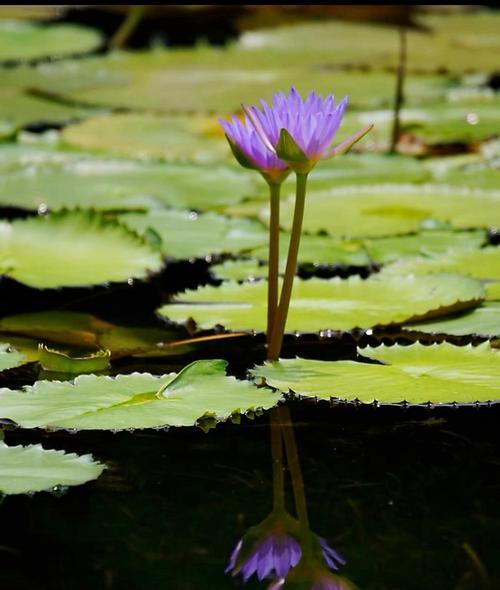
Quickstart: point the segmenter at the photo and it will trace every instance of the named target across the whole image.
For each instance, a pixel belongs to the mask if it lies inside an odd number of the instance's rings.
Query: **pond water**
[[[246,420],[240,425],[221,425],[207,434],[198,429],[181,429],[164,432],[52,434],[16,431],[8,433],[9,443],[42,442],[53,448],[92,454],[109,466],[98,481],[65,491],[6,497],[0,507],[1,520],[5,533],[0,549],[2,588],[25,590],[176,588],[180,590],[242,587],[224,571],[236,542],[248,528],[262,521],[272,509],[271,458],[268,416]],[[312,529],[327,540],[348,562],[340,573],[365,590],[455,590],[499,588],[500,572],[497,549],[500,538],[498,496],[500,486],[498,408],[443,410],[336,407],[326,404],[291,404]],[[286,472],[287,505],[291,506],[289,478]],[[250,580],[248,588],[267,587]]]

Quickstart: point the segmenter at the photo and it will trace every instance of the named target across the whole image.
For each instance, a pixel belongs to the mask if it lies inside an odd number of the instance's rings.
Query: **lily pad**
[[[444,272],[458,272],[479,279],[500,280],[500,247],[490,246],[484,248],[466,249],[454,249],[450,250],[441,256],[421,257],[410,258],[393,264],[385,268],[383,272],[392,273],[406,273],[411,272],[419,274],[424,274]]]
[[[436,317],[457,310],[476,306],[485,296],[484,290],[478,281],[457,274],[420,276],[387,276],[375,275],[365,280],[357,276],[344,280],[336,278],[328,280],[313,279],[307,280],[296,279],[287,326],[288,331],[313,332],[324,329],[347,330],[406,322],[410,318]],[[192,317],[199,329],[210,329],[218,325],[237,331],[264,331],[266,323],[266,295],[267,285],[265,281],[238,284],[230,281],[218,287],[207,286],[178,295],[172,303],[163,306],[159,311],[160,315],[177,322],[185,322]]]
[[[427,230],[412,235],[364,240],[364,244],[371,260],[380,264],[386,264],[403,258],[420,256],[427,258],[441,255],[452,249],[456,251],[469,250],[474,251],[487,242],[487,236],[485,230],[465,231]],[[463,268],[443,268],[443,272],[462,272]]]
[[[199,213],[171,209],[139,214],[129,213],[119,216],[120,221],[142,236],[146,235],[148,231],[154,231],[161,239],[161,251],[166,256],[179,259],[200,258],[213,254],[230,253],[237,254],[266,243],[268,236],[268,231],[259,221],[224,217],[213,213]]]
[[[268,390],[257,388],[249,381],[239,381],[225,374],[226,360],[200,360],[189,365],[180,372],[158,377],[147,374],[118,375],[114,378],[104,376],[84,375],[78,377],[72,382],[40,381],[20,391],[0,389],[0,416],[9,419],[26,428],[42,427],[47,428],[84,429],[111,429],[115,430],[178,426],[192,426],[202,421],[206,424],[214,424],[235,415],[273,407],[281,397]]]
[[[439,335],[462,336],[472,335],[490,338],[500,336],[500,302],[494,301],[486,301],[480,306],[473,310],[468,311],[442,319],[405,325],[403,329],[420,332]]]
[[[72,24],[57,24],[41,26],[33,23],[18,21],[0,21],[0,61],[17,61],[38,59],[46,57],[59,57],[92,51],[100,46],[102,42],[101,34],[92,29]]]
[[[254,103],[280,89],[287,89],[294,85],[302,92],[309,92],[311,88],[323,93],[332,91],[330,63],[337,50],[331,51],[323,64],[317,54],[312,57],[313,65],[291,62],[289,55],[279,52],[251,52],[235,47],[225,48],[198,47],[194,49],[177,49],[134,52],[117,52],[66,63],[46,64],[38,69],[36,77],[31,85],[42,92],[53,93],[66,100],[88,105],[167,113],[210,112],[227,113],[240,109],[242,97],[249,103]],[[391,72],[375,71],[368,76],[364,72],[335,70],[333,91],[339,96],[350,95],[352,108],[389,108],[393,99],[394,76]],[[446,95],[450,85],[442,76],[421,76],[407,78],[407,95],[409,104],[421,104]],[[391,52],[396,56],[397,44],[391,42]]]
[[[328,400],[333,399],[371,403],[393,404],[405,401],[412,404],[469,403],[500,400],[500,351],[493,349],[487,342],[476,347],[468,346],[460,347],[444,342],[428,346],[417,343],[410,346],[380,346],[376,348],[358,348],[358,354],[384,364],[378,364],[349,361],[322,361],[303,359],[285,359],[256,368],[251,372],[256,378],[264,377],[269,385],[285,392],[290,390],[300,396]]]
[[[487,228],[500,227],[500,191],[462,188],[443,185],[380,185],[376,186],[354,186],[335,189],[328,191],[309,191],[307,205],[304,218],[304,230],[313,233],[324,231],[336,236],[363,237],[378,237],[409,233],[428,227],[451,226],[458,229]],[[285,229],[291,229],[294,199],[289,197],[282,202],[282,224]],[[267,219],[268,213],[267,208],[262,208],[260,216],[263,220]]]
[[[23,283],[39,289],[95,285],[111,281],[125,281],[130,278],[146,278],[149,274],[160,270],[162,263],[160,254],[130,230],[116,222],[107,220],[92,211],[66,212],[0,223],[0,268],[3,273]]]
[[[0,493],[7,494],[18,494],[52,490],[56,487],[79,485],[98,478],[105,468],[104,464],[94,461],[91,455],[79,455],[62,451],[44,449],[41,445],[17,446],[8,446],[0,441]]]
[[[28,359],[20,352],[14,349],[12,349],[9,343],[0,343],[0,371],[2,371],[16,367],[28,361]]]
[[[210,163],[229,159],[230,151],[222,131],[216,119],[202,116],[174,116],[147,114],[111,114],[88,119],[80,123],[66,127],[62,132],[62,139],[66,144],[76,148],[148,160],[163,160],[171,162]]]
[[[6,145],[0,147],[1,170],[5,172],[0,178],[0,205],[35,210],[41,207],[53,210],[81,207],[103,210],[152,209],[167,206],[180,208],[213,209],[241,201],[244,197],[258,192],[258,177],[236,166],[151,163],[122,159],[100,158],[89,153]]]

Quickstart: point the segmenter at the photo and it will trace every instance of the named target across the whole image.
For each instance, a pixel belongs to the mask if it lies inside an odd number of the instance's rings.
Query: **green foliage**
[[[0,440],[0,493],[7,494],[14,494],[29,493],[54,489],[54,487],[79,485],[98,478],[106,467],[102,464],[94,461],[90,455],[79,456],[73,453],[45,449],[40,445],[18,446],[8,446]]]
[[[114,378],[92,375],[80,375],[73,382],[41,381],[20,391],[0,389],[0,415],[13,421],[25,428],[60,428],[80,430],[107,429],[120,430],[175,426],[192,426],[196,424],[205,427],[209,427],[234,415],[271,408],[279,401],[280,396],[268,390],[255,388],[249,381],[239,381],[225,374],[226,360],[199,360],[189,365],[177,374],[173,373],[159,377],[148,374],[119,375]]]
[[[500,393],[500,351],[493,349],[487,342],[476,347],[468,346],[460,347],[445,343],[428,346],[417,343],[410,346],[392,345],[358,349],[359,355],[383,363],[378,364],[350,361],[320,361],[297,358],[270,362],[251,371],[255,378],[264,377],[268,384],[284,392],[292,391],[299,396],[326,400],[335,399],[351,401],[358,400],[364,403],[397,403],[405,401],[412,404],[433,403],[473,403],[477,401],[494,401],[499,399]]]
[[[411,318],[436,317],[457,310],[476,306],[486,296],[479,281],[453,274],[418,276],[375,275],[366,280],[356,276],[343,280],[336,278],[328,280],[313,279],[307,280],[296,279],[286,331],[313,332],[324,329],[347,330],[406,322]],[[192,317],[199,329],[209,329],[219,325],[231,330],[264,331],[266,324],[266,295],[267,285],[265,281],[240,284],[228,281],[219,287],[206,286],[177,296],[173,303],[165,304],[159,311],[160,315],[177,322],[185,322]]]
[[[30,286],[41,289],[75,286],[85,286],[114,281],[120,282],[132,278],[145,278],[151,273],[159,271],[162,266],[161,255],[130,230],[93,212],[79,211],[54,214],[0,223],[0,268],[2,273]]]

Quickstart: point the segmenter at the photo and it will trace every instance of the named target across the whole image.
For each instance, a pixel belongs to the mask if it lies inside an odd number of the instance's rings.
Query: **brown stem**
[[[142,5],[129,5],[127,13],[122,23],[109,42],[110,49],[120,49],[124,47],[131,35],[142,19],[146,10],[146,6]]]

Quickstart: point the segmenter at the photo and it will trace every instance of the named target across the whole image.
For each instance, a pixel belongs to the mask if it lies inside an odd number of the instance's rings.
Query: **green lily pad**
[[[0,493],[7,494],[18,494],[52,490],[56,487],[79,485],[98,478],[105,468],[104,464],[94,461],[91,455],[78,455],[61,451],[43,449],[42,445],[16,446],[8,446],[0,441]]]
[[[99,350],[85,353],[73,354],[47,347],[45,344],[39,344],[39,363],[43,370],[59,373],[72,374],[91,373],[105,370],[109,368],[111,355],[110,350]]]
[[[82,212],[63,212],[55,214],[0,223],[0,268],[3,273],[23,283],[38,289],[95,285],[110,281],[125,281],[130,278],[145,278],[151,273],[160,270],[162,263],[160,254],[130,230],[114,221],[108,221],[92,211]]]
[[[448,224],[457,229],[488,228],[500,226],[500,191],[475,190],[443,185],[379,185],[377,186],[357,186],[345,187],[328,191],[309,191],[304,220],[304,230],[313,233],[324,231],[336,236],[363,237],[380,237],[414,232],[424,228]],[[282,201],[282,225],[286,229],[290,230],[293,212],[294,198],[289,198]],[[265,221],[268,215],[267,208],[263,208],[259,216]]]
[[[385,268],[383,272],[392,273],[406,273],[411,272],[419,274],[424,274],[444,272],[458,272],[479,279],[500,280],[500,247],[488,246],[488,247],[472,249],[454,249],[450,250],[441,256],[421,257],[409,258],[400,262],[396,262],[390,266]]]
[[[457,310],[476,306],[485,296],[483,288],[478,281],[458,275],[447,275],[411,276],[387,276],[375,275],[365,280],[357,276],[344,280],[336,278],[328,280],[313,279],[307,280],[296,279],[287,324],[287,331],[312,332],[324,329],[349,330],[404,322],[411,318],[435,317]],[[231,330],[241,331],[264,331],[266,324],[266,281],[261,281],[254,283],[243,283],[227,282],[218,287],[207,286],[178,295],[173,302],[160,308],[159,314],[176,322],[185,322],[191,317],[200,329],[210,329],[219,324]]]
[[[473,310],[468,311],[449,317],[436,320],[404,325],[404,329],[419,332],[440,335],[463,336],[472,335],[490,338],[500,336],[500,302],[494,301],[486,301],[480,306]]]
[[[500,281],[495,281],[491,282],[487,282],[485,283],[485,287],[487,295],[487,300],[496,301],[496,300],[500,301]]]
[[[146,374],[119,375],[115,378],[91,375],[81,375],[72,382],[40,381],[20,391],[0,389],[0,416],[9,419],[26,428],[38,427],[76,429],[122,429],[176,426],[192,426],[202,421],[210,425],[235,415],[273,407],[281,397],[268,390],[257,388],[249,381],[240,381],[225,375],[226,360],[200,360],[189,365],[180,372],[158,377]]]
[[[91,51],[101,46],[102,40],[101,34],[92,29],[72,24],[39,25],[20,21],[0,21],[0,61],[40,59],[46,57],[58,57]]]
[[[313,57],[313,65],[291,62],[287,54],[266,51],[258,54],[234,47],[225,48],[198,47],[194,49],[178,49],[135,52],[117,52],[66,63],[46,64],[39,68],[31,86],[48,93],[55,93],[66,100],[89,105],[168,113],[177,112],[211,112],[226,113],[241,109],[242,96],[249,103],[254,103],[280,89],[286,90],[294,85],[302,92],[309,92],[311,88],[324,93],[335,91],[337,96],[350,95],[352,108],[389,108],[393,99],[394,76],[391,72],[372,71],[368,77],[364,72],[336,70],[333,83],[329,65],[335,50],[330,53],[323,65],[317,55]],[[442,76],[421,76],[407,78],[407,99],[410,104],[421,104],[446,95],[450,85]],[[391,44],[395,56],[397,49],[396,44]]]
[[[65,128],[62,132],[62,141],[75,148],[151,160],[164,160],[172,162],[209,163],[229,159],[230,151],[221,129],[216,119],[200,116],[174,116],[147,114],[112,114],[91,118]]]
[[[269,385],[285,392],[290,390],[300,396],[326,400],[335,399],[351,401],[359,400],[363,403],[399,403],[405,401],[412,404],[433,403],[473,403],[479,401],[495,401],[500,399],[500,351],[492,349],[487,342],[476,347],[469,346],[459,347],[445,342],[428,346],[417,343],[410,346],[380,346],[376,348],[358,348],[358,354],[384,364],[373,364],[351,361],[322,361],[303,359],[285,359],[258,367],[251,372],[256,378],[264,377]]]
[[[393,262],[402,258],[420,256],[426,258],[441,255],[452,249],[457,251],[466,250],[476,250],[488,240],[485,230],[466,231],[429,230],[410,235],[364,240],[363,242],[370,258],[374,262],[381,264]],[[463,268],[443,268],[443,272],[462,272]]]
[[[145,235],[152,230],[161,238],[161,250],[164,255],[177,259],[200,258],[213,254],[230,253],[237,254],[266,243],[268,236],[268,231],[259,221],[224,217],[213,213],[199,213],[171,209],[139,214],[129,213],[119,216],[120,221],[141,235]]]
[[[52,210],[81,207],[105,210],[149,209],[167,206],[180,208],[213,209],[240,201],[246,196],[258,192],[258,176],[235,166],[151,163],[120,159],[100,158],[84,152],[73,152],[61,150],[35,148],[28,146],[5,145],[0,147],[0,169],[4,172],[0,178],[0,205],[35,210],[42,207]]]
[[[16,367],[23,364],[29,360],[23,354],[17,350],[11,348],[10,343],[0,343],[0,371],[2,371]]]

